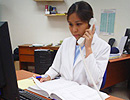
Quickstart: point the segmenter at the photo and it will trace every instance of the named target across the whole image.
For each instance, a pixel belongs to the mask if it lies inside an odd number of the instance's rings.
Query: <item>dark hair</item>
[[[82,21],[89,22],[92,17],[93,19],[93,12],[92,8],[87,2],[83,1],[78,1],[80,2],[77,2],[73,4],[72,4],[67,13],[67,20],[68,20],[70,15],[74,13],[78,14],[77,15]]]

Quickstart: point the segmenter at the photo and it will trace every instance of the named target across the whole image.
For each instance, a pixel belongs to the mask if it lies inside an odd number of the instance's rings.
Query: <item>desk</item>
[[[120,58],[109,60],[107,68],[107,76],[105,85],[103,89],[111,86],[124,81],[129,79],[129,74],[130,76],[129,72],[130,74],[130,54],[123,54]]]
[[[34,73],[28,71],[22,70],[17,70],[16,72],[17,80],[20,80],[28,78],[33,76]],[[36,93],[32,92],[28,90],[26,91],[28,91],[39,96],[44,98],[48,100],[52,100],[50,99],[49,99]]]
[[[25,79],[31,77],[32,77],[32,76],[34,73],[23,70],[18,70],[20,71],[16,71],[17,80],[20,80]],[[119,98],[112,96],[111,96],[107,99],[105,100],[125,100],[120,98]],[[46,97],[40,96],[44,98]],[[36,94],[35,92],[34,94]],[[49,98],[48,100],[50,100]],[[29,92],[30,92],[30,91],[29,90]],[[33,93],[33,92],[32,91],[32,93]],[[37,95],[38,95],[38,94],[37,93]]]
[[[27,44],[23,45],[20,45],[19,48],[19,57],[20,69],[28,69],[29,64],[30,66],[34,66],[34,50],[37,49],[44,49],[57,50],[59,49],[59,46],[50,46],[36,47],[31,47],[30,48],[31,44]]]
[[[109,60],[107,68],[107,74],[106,83],[103,89],[111,86],[123,81],[127,80],[129,78],[130,66],[129,68],[130,62],[130,54],[123,54],[120,58],[114,59],[113,60]],[[20,69],[25,69],[23,68],[27,69],[27,66],[30,65],[34,65],[34,50],[37,49],[47,49],[58,50],[59,47],[50,47],[52,46],[44,47],[29,47],[32,45],[30,44],[31,45],[27,44],[25,45],[23,45],[19,46],[19,55]]]

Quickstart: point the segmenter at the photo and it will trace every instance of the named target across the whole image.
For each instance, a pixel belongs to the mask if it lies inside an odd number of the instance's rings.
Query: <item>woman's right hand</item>
[[[48,74],[47,77],[42,78],[41,77],[40,82],[43,82],[51,80],[51,78]]]
[[[51,80],[51,77],[49,75],[45,75],[45,77],[39,79],[40,82],[43,82]],[[35,77],[39,75],[33,75],[34,78],[37,78]]]

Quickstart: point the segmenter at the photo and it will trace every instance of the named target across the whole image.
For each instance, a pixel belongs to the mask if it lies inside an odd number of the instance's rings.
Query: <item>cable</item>
[[[96,85],[94,80],[88,68],[84,58],[82,53],[81,46],[79,46],[80,52],[83,62],[85,66],[85,68],[90,77],[91,80],[94,86],[94,87],[101,98],[103,100],[105,100],[103,96],[101,94],[97,87],[97,85]]]

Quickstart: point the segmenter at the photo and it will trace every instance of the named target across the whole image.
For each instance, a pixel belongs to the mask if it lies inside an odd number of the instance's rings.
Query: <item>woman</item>
[[[84,64],[81,57],[79,50],[79,46],[77,42],[80,37],[84,37],[85,39],[84,46],[82,46],[82,51],[84,55],[87,66],[98,88],[100,89],[105,70],[106,70],[107,64],[109,59],[110,47],[105,41],[99,38],[95,32],[95,26],[94,24],[92,30],[88,29],[90,28],[89,22],[92,17],[93,19],[93,11],[91,7],[88,3],[83,1],[80,1],[73,4],[72,5],[69,9],[67,15],[67,20],[69,24],[69,28],[73,36],[65,39],[64,40],[57,53],[52,65],[49,69],[45,74],[45,75],[49,75],[45,78],[40,79],[41,82],[50,80],[55,78],[60,75],[61,77],[62,78],[73,81],[77,82],[80,84],[84,84],[89,86],[93,88],[93,85],[91,80],[86,70],[85,68],[84,70]]]

